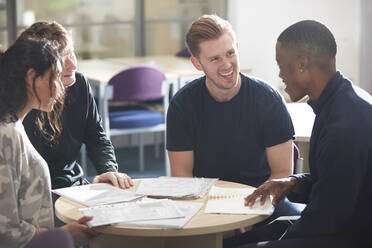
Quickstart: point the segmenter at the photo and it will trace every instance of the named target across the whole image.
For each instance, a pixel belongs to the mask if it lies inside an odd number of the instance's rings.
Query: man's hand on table
[[[255,190],[252,194],[248,195],[245,199],[245,205],[251,207],[252,207],[255,202],[257,198],[261,197],[261,205],[263,205],[268,197],[271,195],[273,196],[273,200],[272,203],[274,206],[290,192],[292,191],[296,191],[298,186],[297,179],[293,177],[288,177],[286,178],[276,179],[272,179],[268,181],[267,181]]]

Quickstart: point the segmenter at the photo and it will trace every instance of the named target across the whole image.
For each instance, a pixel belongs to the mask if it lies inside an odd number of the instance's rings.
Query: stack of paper
[[[151,227],[168,228],[179,229],[183,227],[200,209],[203,205],[203,203],[201,202],[192,202],[176,201],[172,201],[175,206],[186,216],[182,218],[161,219],[155,220],[136,221],[124,222],[118,224],[129,226],[140,226]],[[144,200],[148,199],[149,200],[156,200],[154,199],[144,198]]]
[[[199,211],[203,204],[200,202],[187,202],[173,201],[166,199],[151,199],[144,197],[144,194],[136,194],[130,191],[117,188],[109,184],[99,183],[101,184],[92,184],[81,186],[71,187],[54,190],[52,191],[61,196],[90,207],[78,209],[85,216],[93,216],[93,219],[87,224],[92,227],[118,223],[128,226],[141,226],[171,228],[181,228]],[[184,179],[179,178],[175,181],[168,178],[161,178],[161,181],[155,180],[154,185],[160,188],[159,193],[164,195],[165,189],[171,189],[180,188],[172,192],[172,196],[190,197],[196,195],[200,195],[205,193],[217,179],[194,179],[190,178]],[[150,187],[157,192],[157,189],[150,185],[145,183],[141,186]],[[182,191],[183,187],[187,187],[192,189]],[[147,182],[151,180],[144,180],[140,183]],[[182,185],[177,185],[178,180]],[[163,186],[161,188],[158,183]]]
[[[104,205],[87,208],[80,208],[79,211],[85,216],[93,216],[92,220],[88,222],[88,226],[92,227],[116,223],[123,222],[139,221],[148,220],[157,220],[155,221],[164,220],[182,218],[186,217],[176,206],[172,201],[164,199],[166,200],[139,201],[126,203],[121,203],[109,205]]]
[[[179,199],[192,198],[196,198],[203,197],[210,188],[219,179],[205,178],[193,178],[171,177],[158,177],[160,178],[142,180],[136,192],[138,194],[155,197],[163,197]]]
[[[80,186],[70,187],[53,190],[51,191],[57,194],[68,199],[79,203],[88,206],[94,206],[98,205],[115,203],[120,202],[126,202],[134,200],[143,197],[142,195],[138,195],[133,192],[128,190],[124,190],[105,183],[98,183],[96,184],[92,184]]]
[[[213,186],[209,192],[208,201],[205,208],[205,213],[210,213],[233,214],[257,214],[268,215],[272,214],[274,209],[272,205],[272,200],[269,196],[263,206],[258,198],[252,207],[245,206],[244,203],[245,202],[244,198],[253,192],[255,188],[225,188]]]

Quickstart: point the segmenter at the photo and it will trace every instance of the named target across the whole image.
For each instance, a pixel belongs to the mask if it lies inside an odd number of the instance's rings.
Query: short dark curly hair
[[[276,41],[280,42],[281,47],[290,48],[295,49],[299,56],[303,55],[314,56],[322,56],[327,55],[329,58],[334,59],[336,55],[337,51],[337,45],[334,37],[330,30],[323,24],[319,22],[312,20],[305,20],[296,23],[290,26],[281,33]]]

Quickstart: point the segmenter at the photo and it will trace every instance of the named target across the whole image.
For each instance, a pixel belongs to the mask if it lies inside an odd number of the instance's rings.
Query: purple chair
[[[110,102],[118,102],[135,103],[163,99],[162,86],[165,77],[164,73],[155,67],[147,65],[139,65],[128,68],[122,71],[110,79],[107,86],[112,88],[112,97],[109,97]],[[141,109],[139,110],[128,110],[112,112],[109,112],[109,132],[111,136],[138,134],[139,140],[139,164],[140,172],[144,172],[144,150],[143,137],[144,133],[165,131],[164,114],[154,110]]]
[[[190,58],[191,56],[191,55],[187,48],[184,48],[178,52],[175,56],[178,57]]]
[[[71,236],[68,232],[60,228],[57,228],[46,231],[43,231],[33,238],[30,241],[25,247],[26,248],[47,248],[51,247],[56,248],[73,248],[75,247]]]

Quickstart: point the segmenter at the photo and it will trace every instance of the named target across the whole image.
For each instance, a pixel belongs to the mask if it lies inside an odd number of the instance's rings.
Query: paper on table
[[[268,198],[263,206],[258,198],[255,203],[252,207],[248,207],[244,205],[244,198],[253,192],[255,188],[225,188],[213,186],[209,192],[208,201],[205,208],[205,213],[211,213],[234,214],[257,214],[268,215],[272,214],[274,209],[272,205],[272,201],[271,197]]]
[[[118,223],[119,225],[134,226],[156,227],[163,228],[167,228],[178,229],[183,228],[185,224],[187,224],[190,220],[200,209],[203,205],[203,203],[201,202],[192,202],[176,201],[172,201],[174,204],[185,216],[184,218],[164,219],[154,220],[138,221],[124,222]]]
[[[98,183],[96,184],[91,184],[79,186],[63,188],[54,190],[51,191],[57,194],[68,199],[82,204],[87,206],[91,206],[121,202],[126,202],[134,200],[142,197],[142,195],[138,195],[133,192],[128,190],[124,190],[105,183]]]
[[[195,198],[202,197],[209,189],[219,179],[209,178],[194,178],[172,177],[158,177],[160,178],[142,180],[140,183],[136,192],[137,194],[141,194],[149,196],[159,197],[178,198]]]
[[[145,202],[143,201],[139,201],[124,203],[120,203],[109,205],[104,205],[87,208],[80,208],[79,211],[85,216],[93,216],[93,219],[86,224],[91,227],[111,224],[120,222],[124,222],[142,220],[158,220],[180,218],[184,218],[185,216],[176,206],[172,201],[165,199],[157,200]]]

